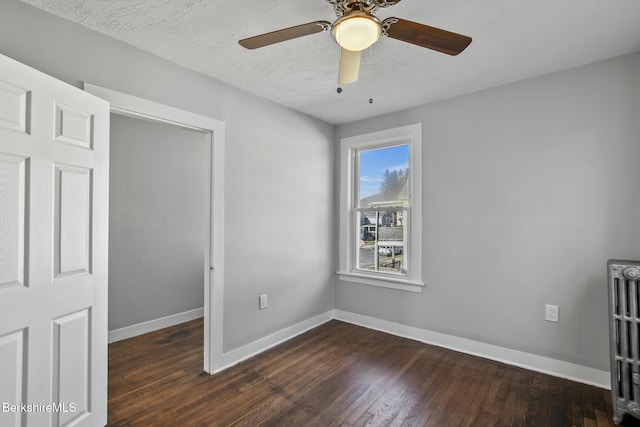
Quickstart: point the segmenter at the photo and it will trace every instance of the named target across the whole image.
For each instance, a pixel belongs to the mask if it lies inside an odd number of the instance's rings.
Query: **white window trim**
[[[337,274],[341,280],[369,285],[415,292],[421,292],[424,285],[422,278],[422,123],[410,125],[341,139],[340,154],[339,247],[339,270]],[[409,177],[411,196],[411,210],[408,240],[408,270],[406,275],[395,277],[391,274],[361,271],[356,268],[355,240],[359,234],[355,227],[355,199],[354,194],[356,182],[355,169],[355,154],[357,150],[381,147],[406,143],[409,147]]]

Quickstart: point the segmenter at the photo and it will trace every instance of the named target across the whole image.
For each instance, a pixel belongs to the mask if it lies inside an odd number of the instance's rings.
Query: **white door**
[[[107,420],[107,323],[108,171],[109,106],[107,102],[8,58],[0,55],[0,405],[0,426],[103,426]]]

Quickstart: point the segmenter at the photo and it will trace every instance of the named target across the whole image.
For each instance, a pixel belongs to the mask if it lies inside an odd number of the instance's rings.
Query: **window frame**
[[[339,251],[339,270],[337,274],[341,280],[369,285],[415,292],[421,292],[425,284],[422,279],[422,123],[410,125],[344,138],[340,142]],[[358,170],[357,155],[358,151],[394,146],[407,144],[409,153],[409,205],[406,209],[408,220],[406,235],[407,245],[404,249],[404,256],[409,255],[406,261],[407,269],[406,274],[362,270],[357,268],[357,259],[356,248],[360,238],[360,227],[356,227],[358,209]]]

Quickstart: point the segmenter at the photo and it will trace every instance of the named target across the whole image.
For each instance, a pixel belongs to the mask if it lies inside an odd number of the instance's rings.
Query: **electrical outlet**
[[[262,310],[267,308],[268,306],[267,294],[264,294],[259,296],[259,309]]]
[[[555,322],[559,322],[559,307],[554,305],[546,305],[546,321]]]

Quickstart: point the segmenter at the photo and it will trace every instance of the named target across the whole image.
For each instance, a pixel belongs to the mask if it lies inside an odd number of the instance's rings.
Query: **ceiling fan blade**
[[[472,38],[467,36],[451,32],[441,29],[397,18],[390,17],[384,20],[382,24],[384,34],[391,38],[403,41],[451,55],[457,55],[463,51],[471,42]]]
[[[301,37],[326,31],[331,28],[331,23],[327,21],[317,21],[308,23],[275,31],[252,37],[244,39],[239,41],[239,44],[248,49],[254,49]]]
[[[339,84],[346,84],[354,82],[358,80],[362,51],[353,52],[343,48],[342,47],[338,80]]]

